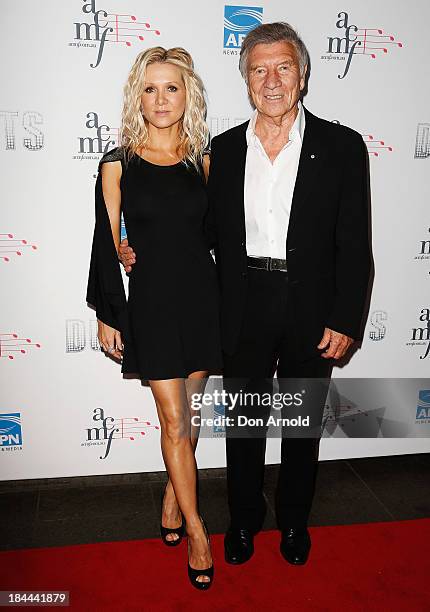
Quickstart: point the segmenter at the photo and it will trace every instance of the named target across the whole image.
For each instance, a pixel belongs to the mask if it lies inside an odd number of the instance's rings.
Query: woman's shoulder
[[[121,161],[121,163],[125,162],[125,151],[124,147],[118,146],[104,153],[102,157],[99,162],[98,169],[100,170],[102,164],[109,162]]]

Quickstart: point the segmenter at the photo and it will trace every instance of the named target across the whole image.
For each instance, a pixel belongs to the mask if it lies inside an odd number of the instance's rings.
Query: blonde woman
[[[192,584],[199,589],[207,589],[213,581],[213,566],[207,530],[198,512],[195,451],[198,431],[190,426],[189,387],[198,387],[211,370],[218,370],[222,367],[218,317],[218,302],[216,272],[204,231],[204,221],[208,206],[205,181],[209,161],[204,153],[208,140],[208,131],[205,121],[206,110],[203,85],[194,70],[191,56],[185,49],[154,47],[137,55],[125,86],[120,145],[101,159],[96,188],[96,220],[87,297],[87,301],[96,307],[99,340],[103,350],[122,362],[122,373],[138,372],[142,378],[148,380],[156,403],[161,429],[161,448],[169,478],[162,504],[161,533],[164,543],[172,547],[179,544],[186,528],[188,539],[188,572]],[[126,302],[117,255],[120,239],[120,215],[123,211],[128,237],[138,258],[129,277],[129,294]]]

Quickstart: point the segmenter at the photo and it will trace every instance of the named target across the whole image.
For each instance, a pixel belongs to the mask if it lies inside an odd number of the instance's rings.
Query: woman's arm
[[[120,182],[122,171],[122,166],[120,161],[104,162],[101,167],[102,187],[103,197],[108,214],[116,252],[118,253],[120,238],[120,227],[121,195]],[[123,347],[120,332],[99,320],[98,321],[98,337],[101,347],[111,356],[121,360]]]
[[[208,180],[210,167],[210,156],[209,154],[205,154],[204,156],[203,154],[203,168],[205,176],[206,182],[207,184]]]
[[[103,197],[105,202],[110,222],[115,247],[117,254],[120,241],[120,220],[121,198],[120,182],[122,171],[121,161],[105,162],[101,167]]]

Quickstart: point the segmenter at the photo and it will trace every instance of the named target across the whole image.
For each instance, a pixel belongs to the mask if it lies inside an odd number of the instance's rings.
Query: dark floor
[[[0,550],[158,537],[161,497],[166,478],[165,472],[11,481],[0,482]],[[315,499],[310,524],[315,526],[412,519],[430,517],[430,454],[395,456],[320,462]],[[226,501],[225,469],[200,469],[200,509],[211,533],[223,533],[228,525],[228,511]],[[266,466],[265,493],[267,500],[267,513],[264,529],[276,528],[273,504],[278,465]]]

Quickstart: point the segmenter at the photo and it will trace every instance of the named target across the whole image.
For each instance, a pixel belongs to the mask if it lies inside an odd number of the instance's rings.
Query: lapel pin
[[[311,159],[314,159],[316,157],[314,156],[316,155],[312,154],[310,155]]]

